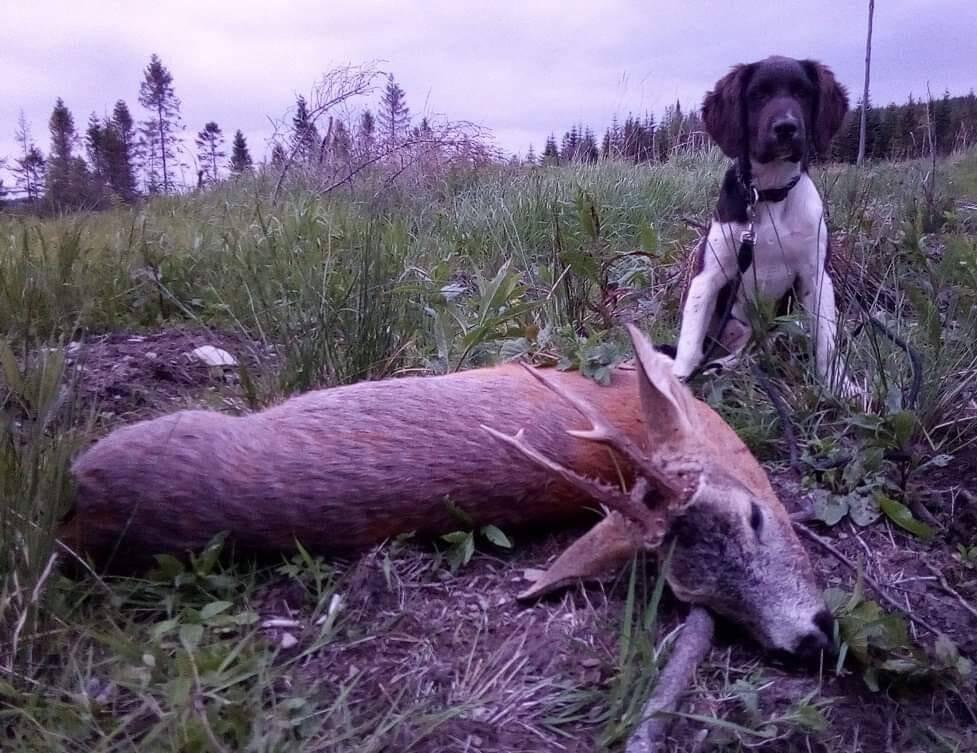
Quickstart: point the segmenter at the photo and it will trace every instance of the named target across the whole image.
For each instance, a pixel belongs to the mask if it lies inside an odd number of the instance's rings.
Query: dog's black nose
[[[830,611],[823,609],[814,616],[812,630],[801,638],[795,650],[798,655],[803,658],[812,658],[822,651],[829,651],[834,646],[834,618]]]
[[[784,118],[776,120],[773,124],[773,130],[778,140],[783,142],[789,141],[795,137],[798,129],[796,121],[791,118]]]

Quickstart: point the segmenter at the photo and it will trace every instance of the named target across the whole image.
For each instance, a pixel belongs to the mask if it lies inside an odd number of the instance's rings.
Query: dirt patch
[[[182,408],[203,406],[224,410],[240,410],[237,369],[208,366],[190,354],[194,349],[209,345],[226,351],[253,374],[273,361],[273,351],[256,344],[243,336],[226,332],[187,328],[171,328],[156,332],[138,333],[118,332],[97,336],[69,344],[66,353],[66,362],[73,380],[74,409],[83,413],[94,412],[99,425],[108,426],[151,417]]]

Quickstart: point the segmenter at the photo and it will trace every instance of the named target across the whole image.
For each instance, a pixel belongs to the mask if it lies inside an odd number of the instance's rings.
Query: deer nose
[[[775,120],[772,127],[778,141],[785,142],[792,140],[796,136],[798,128],[796,121],[792,118],[785,117]]]
[[[797,654],[803,658],[812,658],[822,651],[827,651],[834,647],[834,626],[835,622],[832,613],[825,608],[814,615],[812,629],[800,639],[795,650]]]

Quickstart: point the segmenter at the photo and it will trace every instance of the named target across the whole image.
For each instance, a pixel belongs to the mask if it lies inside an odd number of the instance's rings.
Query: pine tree
[[[559,153],[557,147],[554,135],[552,133],[546,140],[542,158],[542,164],[547,166],[554,165],[558,165],[560,161]]]
[[[242,131],[238,129],[235,133],[232,145],[232,150],[229,168],[232,174],[236,175],[240,175],[252,169],[253,163],[245,137]]]
[[[135,171],[136,138],[133,119],[124,100],[119,99],[115,104],[111,121],[104,125],[105,150],[109,174],[109,182],[113,192],[123,200],[128,202],[134,199],[137,193]]]
[[[40,196],[45,182],[46,161],[43,155],[33,141],[29,124],[21,110],[18,120],[18,126],[15,132],[15,138],[20,148],[20,153],[14,162],[13,173],[15,177],[15,183],[26,195],[28,202],[32,204],[36,202]]]
[[[140,86],[139,102],[149,113],[149,117],[143,122],[141,130],[145,152],[142,157],[148,166],[147,185],[151,187],[150,192],[161,191],[165,193],[175,189],[174,174],[179,148],[177,132],[181,129],[180,116],[180,101],[175,95],[172,75],[155,53],[144,71],[144,79]]]
[[[103,185],[108,183],[108,169],[106,159],[104,130],[102,124],[97,115],[93,112],[90,116],[86,130],[85,145],[88,161],[96,181]]]
[[[308,162],[317,161],[319,152],[320,136],[317,127],[313,121],[304,96],[298,95],[296,102],[296,111],[292,121],[292,136],[295,158],[301,161]]]
[[[77,140],[73,116],[61,97],[58,97],[49,120],[49,129],[51,136],[51,146],[47,169],[46,201],[55,208],[69,208],[77,205],[78,197],[77,192],[78,186],[73,185],[74,171],[73,150]]]
[[[334,124],[331,148],[331,153],[335,161],[340,164],[349,167],[352,154],[352,140],[348,129],[345,123],[342,119],[337,119]]]
[[[205,180],[215,183],[219,180],[219,164],[227,154],[223,150],[224,139],[222,131],[216,122],[210,120],[197,135],[195,142],[198,149],[198,162],[203,170]]]
[[[279,143],[276,142],[273,147],[271,155],[271,165],[277,169],[281,169],[286,164],[287,156],[284,147]]]
[[[382,139],[388,148],[397,145],[403,141],[409,131],[410,119],[409,109],[406,104],[404,91],[395,81],[393,75],[389,74],[388,79],[377,114],[377,126]]]
[[[525,161],[527,165],[534,166],[537,164],[537,157],[532,144],[530,144],[526,156]]]
[[[366,108],[363,112],[360,118],[357,135],[357,147],[360,160],[364,161],[370,158],[373,154],[375,143],[375,134],[376,122],[374,117],[370,110]]]
[[[918,156],[918,137],[916,132],[919,126],[918,111],[918,106],[911,94],[908,103],[899,108],[899,114],[896,120],[896,127],[893,135],[891,151],[893,157],[899,159],[911,159]]]
[[[945,91],[942,99],[932,105],[933,144],[938,154],[947,154],[951,151],[953,140],[952,117],[952,108],[949,91]]]

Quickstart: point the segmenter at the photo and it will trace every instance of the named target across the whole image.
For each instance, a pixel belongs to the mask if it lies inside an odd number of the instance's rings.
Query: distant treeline
[[[206,122],[195,136],[196,153],[189,156],[182,135],[181,102],[175,92],[172,75],[155,53],[145,68],[137,99],[144,119],[136,121],[124,100],[117,100],[110,116],[100,118],[92,112],[83,133],[77,128],[74,116],[62,98],[57,98],[48,123],[51,144],[46,155],[34,140],[30,126],[22,112],[15,131],[18,153],[0,161],[15,177],[14,187],[0,186],[0,208],[40,214],[100,209],[146,197],[205,187],[256,168],[242,130],[235,131],[228,156],[223,129],[214,121]],[[270,166],[283,178],[299,179],[324,192],[379,176],[379,180],[434,174],[461,161],[471,164],[502,159],[481,140],[477,126],[412,117],[403,90],[392,77],[370,67],[349,66],[326,72],[308,97],[297,96],[290,116],[279,123],[270,145]],[[379,100],[357,110],[352,102],[380,89]],[[375,85],[378,78],[385,79],[385,86]]]
[[[552,134],[539,155],[531,145],[525,159],[525,163],[546,165],[573,162],[590,162],[610,158],[630,160],[636,162],[666,162],[673,154],[699,150],[714,143],[705,131],[699,111],[683,111],[681,102],[666,109],[659,123],[651,113],[640,118],[630,115],[622,124],[615,119],[599,139],[588,125],[578,124],[565,131],[559,142]],[[866,156],[879,160],[910,159],[932,154],[943,155],[977,144],[977,97],[972,90],[968,95],[953,97],[947,92],[939,99],[931,101],[916,100],[912,97],[902,105],[890,104],[885,107],[869,107],[867,111]],[[832,144],[831,160],[855,163],[858,149],[861,102],[852,107]]]
[[[155,53],[145,68],[138,96],[143,118],[137,122],[123,99],[116,101],[109,117],[90,116],[82,133],[63,98],[57,98],[48,123],[51,144],[46,155],[36,143],[22,112],[15,131],[18,153],[0,161],[16,178],[13,188],[0,184],[0,207],[38,213],[99,209],[145,197],[203,187],[252,170],[255,166],[243,131],[235,131],[228,155],[223,131],[216,121],[205,122],[196,135],[191,169],[182,136],[181,103],[175,92],[172,75]],[[378,100],[364,107],[352,107],[354,100],[373,94],[378,70],[350,66],[325,73],[308,99],[298,96],[291,117],[281,122],[271,144],[271,166],[281,175],[308,181],[321,193],[373,179],[380,189],[395,179],[426,180],[457,164],[481,164],[505,159],[485,143],[476,125],[465,123],[413,121],[403,90],[389,73]],[[600,138],[585,124],[574,125],[558,140],[551,134],[539,155],[531,145],[525,158],[513,157],[511,162],[547,165],[618,158],[640,163],[668,161],[674,154],[699,151],[712,145],[697,110],[685,111],[678,101],[657,120],[650,114],[613,121]],[[907,159],[933,154],[942,155],[977,144],[977,96],[971,94],[922,102],[911,97],[906,104],[868,108],[866,154],[873,159]],[[831,159],[854,163],[858,149],[860,105],[855,103],[833,143]]]

